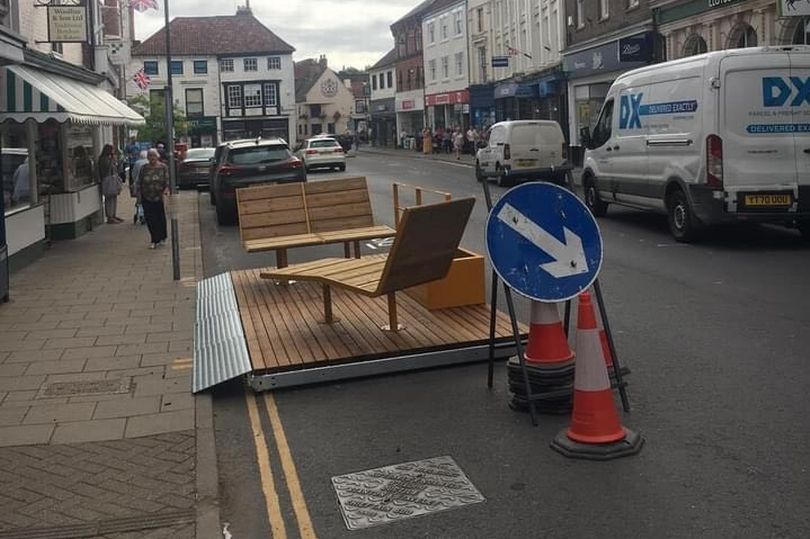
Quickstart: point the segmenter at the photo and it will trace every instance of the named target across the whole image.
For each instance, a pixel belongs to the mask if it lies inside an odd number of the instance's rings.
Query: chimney
[[[325,69],[328,66],[327,61],[326,55],[320,55],[318,62],[320,67]]]
[[[244,6],[239,6],[238,5],[236,14],[237,16],[244,15],[250,16],[252,15],[252,11],[250,7],[249,0],[246,0],[248,3]]]

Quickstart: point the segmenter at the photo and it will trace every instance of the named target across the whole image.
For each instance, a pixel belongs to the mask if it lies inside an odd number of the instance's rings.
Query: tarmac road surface
[[[702,244],[682,245],[671,240],[663,216],[613,208],[599,222],[604,239],[605,256],[601,280],[620,357],[633,372],[628,378],[632,413],[624,415],[624,424],[643,433],[648,441],[640,455],[607,463],[567,460],[547,447],[557,431],[567,425],[568,417],[540,416],[540,425],[533,429],[527,416],[508,409],[504,364],[497,367],[494,391],[486,390],[486,365],[480,364],[292,389],[248,397],[239,380],[216,389],[214,404],[222,516],[234,538],[275,537],[299,537],[341,538],[682,537],[810,537],[810,411],[807,396],[810,379],[809,249],[796,232],[776,227],[737,227],[715,231]],[[451,456],[485,498],[486,502],[358,531],[347,531],[330,481],[333,476],[444,455]],[[348,163],[347,173],[367,176],[378,221],[392,223],[390,183],[397,180],[479,199],[462,245],[483,253],[485,209],[481,192],[469,166],[414,158],[414,154],[380,155],[362,152]],[[273,255],[246,255],[240,250],[237,227],[217,227],[205,193],[200,202],[206,276],[230,269],[274,264]],[[340,246],[290,251],[290,263],[343,253]],[[310,182],[342,174],[310,174]],[[519,300],[519,311],[525,321],[527,302]]]

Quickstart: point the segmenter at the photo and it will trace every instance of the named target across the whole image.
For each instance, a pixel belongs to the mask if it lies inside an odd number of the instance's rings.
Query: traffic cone
[[[641,450],[644,440],[640,435],[622,426],[614,402],[600,337],[589,293],[582,292],[579,302],[576,347],[578,357],[575,370],[573,411],[569,428],[560,432],[550,444],[553,449],[568,457],[596,460],[607,460],[635,454]]]
[[[533,301],[531,305],[531,318],[528,342],[524,355],[527,366],[539,368],[559,368],[568,366],[573,361],[574,353],[570,348],[559,315],[556,304]]]
[[[607,334],[603,327],[599,331],[599,336],[603,355],[606,365],[608,369],[613,369],[613,361],[611,353]]]

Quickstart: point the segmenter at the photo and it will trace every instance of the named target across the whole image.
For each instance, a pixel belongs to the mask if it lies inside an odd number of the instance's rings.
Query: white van
[[[559,183],[564,182],[567,174],[572,168],[567,159],[567,146],[560,126],[557,122],[548,120],[520,120],[518,121],[504,121],[493,124],[489,129],[485,144],[477,151],[475,168],[477,180],[482,181],[486,178],[496,178],[499,185],[511,184],[516,178],[545,179]]]
[[[586,203],[594,214],[603,217],[610,203],[667,212],[671,233],[678,241],[690,241],[702,225],[738,220],[781,222],[797,225],[806,239],[810,237],[810,46],[781,46],[719,51],[640,68],[623,74],[612,84],[592,134],[583,128],[582,137],[586,149],[582,179]]]

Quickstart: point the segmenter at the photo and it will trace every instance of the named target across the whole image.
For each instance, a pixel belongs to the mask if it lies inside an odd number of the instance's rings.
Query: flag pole
[[[167,85],[165,91],[165,109],[167,140],[166,144],[170,146],[167,149],[169,164],[170,192],[173,198],[171,204],[171,237],[172,259],[173,279],[176,281],[180,280],[179,237],[179,230],[177,216],[177,202],[174,198],[177,194],[175,159],[174,152],[174,123],[172,81],[171,54],[171,40],[169,24],[169,0],[164,0],[165,24],[166,61],[167,77]]]

